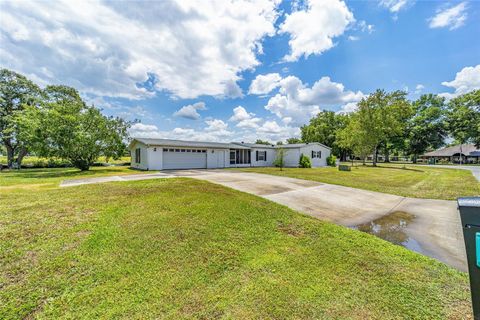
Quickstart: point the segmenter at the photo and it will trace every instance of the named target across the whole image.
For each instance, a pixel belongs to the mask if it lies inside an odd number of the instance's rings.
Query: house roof
[[[138,141],[147,145],[162,146],[184,147],[213,148],[228,149],[232,148],[241,149],[248,149],[248,147],[243,147],[239,145],[231,143],[206,142],[200,141],[189,141],[166,139],[142,138],[133,138],[130,144],[130,148],[134,141]]]
[[[448,157],[461,153],[466,156],[480,156],[480,149],[476,148],[473,144],[465,144],[461,145],[457,145],[439,149],[437,150],[425,153],[424,156],[431,157],[441,157],[443,156]]]
[[[129,146],[130,149],[135,141],[137,141],[150,146],[162,146],[185,147],[211,148],[230,149],[239,149],[262,148],[268,148],[272,149],[283,148],[300,148],[309,145],[319,145],[328,149],[332,149],[320,143],[315,142],[309,143],[292,144],[278,145],[270,145],[247,143],[239,142],[223,143],[215,142],[193,141],[176,140],[168,139],[144,138],[133,138]]]

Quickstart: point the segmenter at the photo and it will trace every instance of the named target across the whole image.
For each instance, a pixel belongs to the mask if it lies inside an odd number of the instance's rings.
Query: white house
[[[303,143],[299,144],[275,145],[250,144],[241,142],[223,143],[143,138],[134,138],[129,146],[131,153],[131,167],[144,170],[189,169],[202,169],[236,167],[261,167],[272,166],[277,156],[277,151],[282,147],[285,151],[284,163],[286,167],[298,167],[300,157],[302,153],[311,159],[312,167],[327,166],[326,159],[330,154],[331,148],[319,143]]]

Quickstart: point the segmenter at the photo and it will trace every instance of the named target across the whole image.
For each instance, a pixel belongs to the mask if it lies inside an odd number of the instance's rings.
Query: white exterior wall
[[[285,148],[284,163],[285,167],[298,167],[299,165],[300,152],[300,148]]]
[[[148,169],[151,170],[162,170],[163,168],[163,148],[161,147],[155,146],[157,147],[148,147],[147,150],[148,159],[147,157],[148,165]]]
[[[142,170],[147,170],[149,169],[148,156],[147,146],[139,142],[135,142],[135,143],[130,151],[131,155],[131,167]],[[136,164],[135,159],[135,150],[140,147],[140,154],[141,162]]]
[[[222,168],[229,167],[229,155],[229,150],[227,149],[207,149],[207,168]]]
[[[331,155],[330,154],[330,150],[320,145],[315,144],[311,144],[300,148],[300,153],[302,153],[310,158],[312,165],[312,167],[318,167],[327,166],[326,158]],[[312,158],[312,151],[321,151],[321,158]]]
[[[276,158],[276,150],[271,148],[252,148],[251,151],[251,166],[254,167],[262,167],[273,166],[273,163]],[[256,161],[256,152],[259,151],[266,151],[266,161]]]

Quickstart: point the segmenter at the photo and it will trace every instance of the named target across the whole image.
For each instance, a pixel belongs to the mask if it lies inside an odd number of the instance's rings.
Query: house
[[[438,161],[444,161],[454,163],[480,163],[480,149],[473,144],[462,144],[439,149],[431,152],[425,153],[422,157],[429,160],[434,163]]]
[[[236,167],[265,167],[272,166],[277,156],[277,152],[281,148],[285,149],[284,162],[286,167],[298,167],[300,155],[304,154],[310,157],[313,167],[327,166],[326,159],[330,154],[330,148],[320,143],[307,143],[280,145],[267,145],[238,142],[223,143],[144,138],[134,138],[129,145],[131,153],[131,167],[144,170],[189,169],[202,169]]]

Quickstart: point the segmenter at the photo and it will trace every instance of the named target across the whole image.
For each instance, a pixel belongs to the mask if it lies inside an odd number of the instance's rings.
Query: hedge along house
[[[236,167],[265,167],[272,166],[277,156],[277,152],[281,147],[285,150],[284,161],[285,167],[298,167],[301,153],[311,158],[312,166],[316,167],[327,166],[326,159],[330,154],[330,148],[320,143],[310,143],[279,145],[269,145],[242,143],[235,142],[229,143],[189,141],[145,138],[134,138],[129,145],[131,153],[131,167],[143,170],[193,169],[206,169]]]

